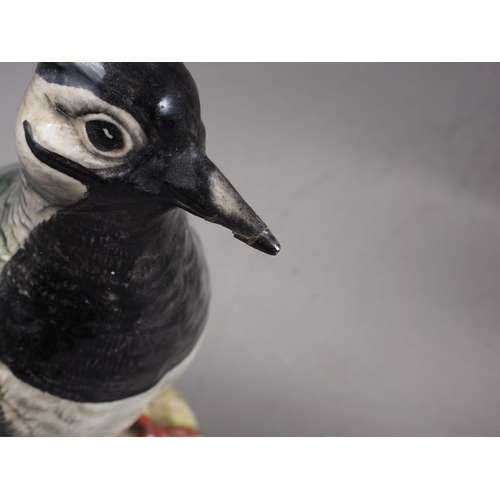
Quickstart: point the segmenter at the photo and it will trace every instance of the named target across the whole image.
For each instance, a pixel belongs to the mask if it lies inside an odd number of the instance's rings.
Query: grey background
[[[204,242],[212,275],[213,295],[209,325],[197,359],[177,385],[196,410],[205,435],[221,436],[442,435],[499,435],[500,429],[500,66],[492,64],[343,64],[289,63],[265,64],[189,63],[200,90],[209,155],[272,229],[284,248],[277,258],[258,253],[232,238],[228,230],[191,218]],[[16,159],[13,132],[16,109],[34,70],[34,64],[0,64],[0,165]]]

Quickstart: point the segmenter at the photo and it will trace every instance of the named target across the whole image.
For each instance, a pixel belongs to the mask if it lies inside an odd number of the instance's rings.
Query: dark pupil
[[[119,129],[113,124],[109,122],[97,120],[86,122],[86,129],[87,135],[90,141],[98,150],[106,152],[109,151],[122,149],[124,144],[122,135]]]

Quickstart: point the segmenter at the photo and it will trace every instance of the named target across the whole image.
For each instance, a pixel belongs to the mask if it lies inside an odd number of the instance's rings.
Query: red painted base
[[[144,415],[142,415],[129,431],[135,437],[195,437],[200,435],[195,429],[184,427],[162,427],[152,422],[149,418]]]

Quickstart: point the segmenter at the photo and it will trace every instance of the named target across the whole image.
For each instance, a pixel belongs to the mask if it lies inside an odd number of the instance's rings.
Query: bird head
[[[25,178],[30,186],[54,205],[70,205],[99,191],[103,203],[112,203],[114,197],[126,196],[132,205],[134,200],[161,202],[167,207],[178,207],[204,219],[221,225],[231,230],[235,237],[255,248],[272,255],[279,253],[280,245],[266,225],[207,156],[205,150],[205,129],[201,119],[198,91],[193,78],[182,63],[39,63],[34,77],[25,95],[18,114],[16,129],[16,142]]]

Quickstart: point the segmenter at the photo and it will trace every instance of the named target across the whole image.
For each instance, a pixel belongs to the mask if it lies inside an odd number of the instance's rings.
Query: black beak
[[[160,194],[165,194],[179,206],[189,212],[206,220],[223,226],[231,230],[236,238],[246,243],[250,246],[270,255],[275,255],[279,252],[281,247],[277,240],[264,222],[245,201],[228,180],[212,162],[202,153],[190,153],[170,164],[164,170],[161,181]]]

